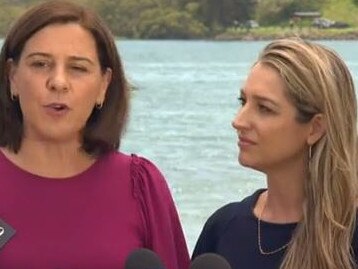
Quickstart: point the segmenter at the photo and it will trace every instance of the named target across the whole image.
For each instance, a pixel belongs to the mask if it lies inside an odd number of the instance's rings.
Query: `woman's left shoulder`
[[[97,171],[100,171],[102,176],[107,176],[113,178],[114,175],[117,175],[121,182],[128,182],[131,186],[133,193],[135,197],[142,196],[144,193],[149,194],[157,194],[161,193],[161,195],[167,197],[170,190],[165,178],[159,168],[151,161],[145,157],[134,154],[129,154],[117,151],[119,152],[110,152],[101,158],[99,166],[102,167]]]
[[[162,173],[156,164],[152,161],[145,157],[136,154],[132,154],[130,155],[132,168],[133,169],[139,172],[144,173],[147,178],[152,178],[156,179],[158,178],[162,179],[163,177]]]
[[[100,163],[105,166],[110,166],[117,167],[121,169],[123,169],[124,166],[129,166],[131,162],[131,156],[125,153],[117,151],[112,151],[100,157],[99,162]]]
[[[160,172],[159,170],[153,162],[146,158],[142,156],[140,156],[136,154],[130,154],[118,151],[114,151],[109,153],[108,153],[101,158],[101,162],[107,164],[107,165],[122,166],[133,166],[133,168],[139,169],[143,169],[149,172]]]
[[[133,168],[143,170],[150,174],[158,174],[162,175],[159,169],[154,162],[153,162],[145,157],[136,154],[132,154],[130,155],[131,161],[132,166],[133,164]]]
[[[152,192],[167,192],[168,188],[168,185],[162,173],[155,163],[145,157],[134,154],[129,155],[130,161],[130,172],[134,187],[138,190],[140,189],[141,191],[146,190]]]

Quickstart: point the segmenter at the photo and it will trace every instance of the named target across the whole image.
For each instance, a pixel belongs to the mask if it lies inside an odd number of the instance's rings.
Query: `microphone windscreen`
[[[125,269],[164,269],[164,267],[160,259],[157,254],[156,254],[152,251],[148,249],[142,248],[135,250],[127,257],[125,264]]]
[[[217,254],[213,253],[206,253],[201,255],[200,255],[194,259],[189,268],[190,269],[231,269],[231,267],[227,260],[223,257]]]

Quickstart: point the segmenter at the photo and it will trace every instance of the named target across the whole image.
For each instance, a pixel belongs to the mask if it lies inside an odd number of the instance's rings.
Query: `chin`
[[[238,160],[239,164],[245,167],[250,167],[250,161],[240,156],[239,155]]]
[[[239,156],[238,160],[240,165],[245,167],[260,171],[261,171],[261,170],[253,160],[250,160],[246,158],[244,158],[241,156]]]

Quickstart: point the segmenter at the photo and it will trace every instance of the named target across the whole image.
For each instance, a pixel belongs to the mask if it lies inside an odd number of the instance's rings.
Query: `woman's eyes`
[[[247,100],[243,97],[238,97],[238,100],[241,106],[245,105],[246,101]]]
[[[266,113],[272,113],[273,111],[272,109],[264,105],[260,104],[258,104],[259,111],[262,113],[268,114]]]
[[[269,107],[264,104],[260,103],[256,103],[255,106],[256,106],[258,111],[263,114],[275,113],[274,112],[270,107]],[[242,108],[246,103],[247,103],[247,102],[246,98],[242,97],[238,97],[238,100]]]
[[[85,66],[74,65],[72,66],[71,67],[72,70],[85,73],[86,72],[88,72],[88,68],[84,67]]]
[[[37,69],[51,68],[53,65],[51,62],[42,60],[38,60],[30,63],[30,67],[31,66]],[[72,73],[72,71],[76,72],[85,73],[89,71],[90,70],[86,67],[81,65],[74,64],[70,64],[68,67],[68,68]]]
[[[32,63],[31,61],[31,66],[35,67],[36,68],[40,68],[49,67],[50,65],[50,63],[46,61],[33,61]]]

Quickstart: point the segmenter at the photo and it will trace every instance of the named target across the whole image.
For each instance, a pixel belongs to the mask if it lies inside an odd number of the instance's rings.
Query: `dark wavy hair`
[[[89,9],[70,2],[62,1],[49,1],[33,7],[23,14],[12,27],[6,37],[0,55],[0,146],[8,148],[16,153],[21,147],[23,135],[23,121],[22,112],[18,101],[11,100],[8,60],[11,59],[16,63],[20,60],[21,54],[26,43],[35,33],[47,26],[53,24],[59,24],[76,23],[91,33],[96,43],[97,52],[102,72],[105,72],[109,67],[112,71],[112,78],[108,87],[103,105],[101,109],[94,108],[82,132],[82,149],[90,155],[98,156],[106,153],[110,151],[117,150],[120,144],[120,139],[127,122],[129,106],[129,86],[126,80],[121,60],[116,47],[113,36],[109,29],[99,16]]]

